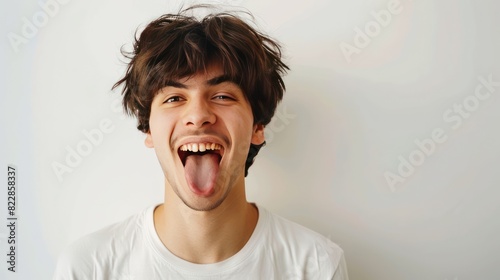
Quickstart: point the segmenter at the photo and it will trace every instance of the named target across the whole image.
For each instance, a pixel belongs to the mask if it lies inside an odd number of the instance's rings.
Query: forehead
[[[225,75],[224,70],[220,65],[216,64],[211,64],[205,69],[204,69],[185,77],[182,77],[174,81],[187,85],[194,84],[204,84],[217,78],[221,77],[225,77],[225,79],[229,79],[227,75]]]
[[[166,78],[163,83],[163,86],[159,89],[157,93],[160,93],[164,91],[169,88],[193,89],[198,88],[206,88],[210,87],[219,86],[229,87],[242,92],[240,93],[246,96],[238,82],[234,78],[227,74],[221,66],[217,64],[213,64],[208,67],[193,74],[175,79],[175,78],[170,79]]]

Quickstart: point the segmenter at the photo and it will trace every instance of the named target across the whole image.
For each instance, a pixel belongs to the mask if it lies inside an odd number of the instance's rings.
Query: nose
[[[184,124],[187,126],[193,126],[197,128],[200,128],[208,124],[214,124],[216,120],[216,117],[210,106],[209,102],[200,98],[201,99],[194,99],[190,100],[186,109],[184,117]]]

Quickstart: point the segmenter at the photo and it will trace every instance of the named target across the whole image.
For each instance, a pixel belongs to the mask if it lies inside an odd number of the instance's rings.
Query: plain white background
[[[500,279],[500,222],[499,159],[500,153],[498,121],[500,114],[499,5],[496,1],[317,0],[300,2],[227,0],[219,3],[245,7],[253,13],[259,28],[282,42],[286,61],[292,70],[286,77],[287,93],[267,134],[269,144],[262,149],[247,179],[248,197],[274,212],[318,231],[340,245],[345,251],[351,280],[453,280]],[[121,220],[163,199],[163,177],[153,151],[143,145],[144,136],[135,129],[135,121],[121,113],[119,91],[113,92],[109,88],[124,74],[125,65],[119,51],[121,45],[130,50],[134,31],[163,13],[177,11],[182,1],[140,1],[54,0],[51,15],[41,7],[47,0],[2,3],[1,48],[1,104],[0,183],[5,186],[7,163],[18,167],[18,273],[9,273],[5,261],[0,267],[1,279],[50,279],[59,251],[73,240],[110,223]],[[7,255],[7,227],[0,226],[1,255]],[[6,189],[1,188],[0,217],[6,217]],[[103,126],[106,131],[91,144],[86,135]],[[387,172],[401,177],[391,185],[386,178]],[[86,154],[79,159],[69,154],[78,150]],[[53,166],[67,166],[59,176]],[[434,132],[441,143],[429,144]],[[488,88],[480,79],[495,81]]]

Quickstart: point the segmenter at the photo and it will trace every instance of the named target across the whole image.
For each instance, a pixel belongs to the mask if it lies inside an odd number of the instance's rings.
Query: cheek
[[[239,113],[232,116],[231,122],[226,124],[231,126],[231,133],[236,145],[237,150],[241,152],[245,157],[248,152],[249,146],[251,142],[252,135],[253,129],[253,116]]]
[[[233,131],[238,131],[238,134],[245,132],[245,133],[251,129],[253,125],[253,116],[248,114],[248,112],[242,111],[234,111],[236,112],[231,112],[231,114],[227,114],[224,116],[220,116],[221,119],[225,122],[227,126],[230,126]]]
[[[169,143],[168,141],[171,135],[174,125],[172,121],[173,118],[168,116],[167,114],[151,114],[150,120],[149,125],[150,123],[150,128],[153,139],[156,145],[163,143]]]

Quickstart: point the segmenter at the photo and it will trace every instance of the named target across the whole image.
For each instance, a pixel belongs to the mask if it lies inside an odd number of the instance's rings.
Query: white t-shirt
[[[259,218],[253,234],[243,248],[233,256],[221,262],[210,264],[194,264],[173,255],[161,242],[155,230],[153,219],[155,205],[138,214],[79,239],[65,250],[59,258],[53,280],[86,280],[90,279],[103,280],[206,279],[284,279],[288,280],[309,279],[348,280],[347,269],[342,249],[328,239],[313,231],[269,212],[259,206]]]

